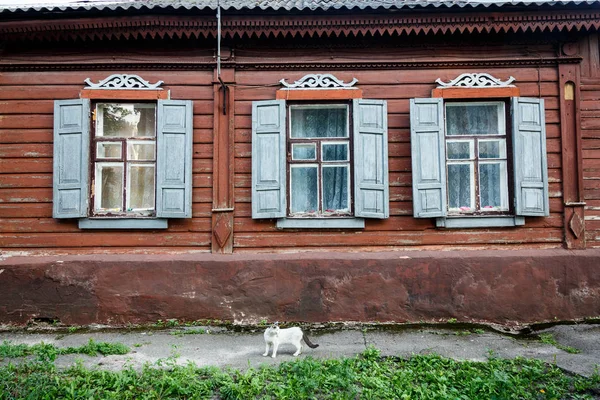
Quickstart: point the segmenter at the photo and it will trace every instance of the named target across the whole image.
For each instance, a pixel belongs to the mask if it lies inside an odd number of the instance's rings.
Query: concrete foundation
[[[33,319],[58,320],[62,323],[83,325],[93,323],[115,324],[146,323],[173,318],[184,320],[217,319],[242,323],[254,323],[264,320],[320,322],[333,321],[391,321],[400,322],[443,321],[452,318],[462,321],[474,321],[510,325],[600,316],[600,250],[571,251],[567,250],[503,251],[259,254],[216,255],[212,254],[160,255],[103,255],[51,257],[13,257],[0,261],[0,323],[24,324]]]

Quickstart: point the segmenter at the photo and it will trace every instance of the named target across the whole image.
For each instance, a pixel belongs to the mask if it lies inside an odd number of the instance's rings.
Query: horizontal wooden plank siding
[[[584,197],[586,204],[585,210],[586,238],[588,247],[600,247],[600,109],[598,105],[600,102],[600,77],[588,77],[582,79],[581,121],[582,135],[582,150],[584,174]]]
[[[593,33],[583,38],[579,42],[583,60],[580,66],[581,79],[580,104],[580,112],[583,167],[583,191],[585,203],[585,222],[587,247],[600,247],[600,70],[598,66],[598,59],[600,52],[598,33]]]
[[[213,95],[211,71],[126,71],[138,75],[152,83],[162,80],[164,90],[169,92],[172,99],[193,100],[193,174],[192,219],[169,220],[169,226],[167,230],[131,231],[79,230],[76,220],[58,220],[52,218],[52,188],[53,122],[54,100],[78,98],[86,77],[97,82],[118,71],[81,71],[53,72],[2,72],[0,76],[0,247],[7,250],[29,250],[42,249],[75,253],[120,251],[124,252],[155,251],[209,251],[211,238]]]
[[[229,116],[233,128],[234,176],[234,202],[233,241],[234,251],[244,252],[340,250],[344,251],[455,248],[546,248],[563,246],[563,211],[559,68],[551,63],[511,65],[511,60],[521,60],[524,54],[534,54],[542,60],[556,58],[555,46],[547,41],[520,39],[518,44],[491,43],[487,44],[451,45],[449,39],[427,38],[437,49],[433,52],[420,45],[415,37],[406,45],[384,41],[385,51],[369,47],[320,49],[301,46],[293,50],[269,47],[269,39],[253,39],[263,47],[240,46],[226,68],[233,69],[234,103]],[[197,70],[90,70],[23,72],[0,72],[0,241],[2,248],[101,252],[113,247],[133,252],[138,248],[150,251],[210,250],[214,199],[213,146],[215,78],[213,71],[204,67]],[[162,80],[172,99],[194,100],[192,216],[191,220],[171,220],[167,230],[129,232],[79,231],[76,221],[59,221],[52,218],[53,120],[53,101],[57,99],[78,98],[87,77],[96,83],[112,74],[125,72],[139,75],[152,83]],[[446,83],[466,72],[485,72],[504,81],[512,76],[523,97],[543,98],[545,102],[550,217],[527,217],[525,226],[481,229],[436,229],[435,219],[414,219],[413,212],[410,128],[410,98],[430,96],[438,78]],[[291,84],[310,73],[329,73],[346,83],[356,79],[365,99],[387,100],[390,219],[365,221],[365,229],[295,230],[277,230],[274,220],[253,220],[251,202],[252,166],[252,102],[259,100],[274,100],[282,78]],[[600,82],[597,78],[582,76],[581,95],[581,116],[587,209],[586,215],[593,227],[600,225],[591,222],[600,217],[600,142],[599,106]],[[139,57],[148,63],[151,58],[164,63],[170,53],[157,50]],[[588,241],[600,245],[600,231],[588,231]],[[28,55],[33,61],[58,60],[49,53],[43,57],[38,55]],[[421,62],[419,67],[394,67],[400,61]],[[322,63],[346,63],[346,68],[318,67]],[[481,55],[490,51],[497,64]],[[365,68],[365,62],[377,62],[379,66]],[[262,70],[260,62],[270,64]]]
[[[365,230],[338,229],[324,230],[277,230],[273,220],[252,220],[251,215],[251,110],[253,101],[274,99],[277,87],[272,86],[284,77],[289,83],[301,79],[308,71],[240,71],[236,73],[235,134],[235,212],[234,241],[235,251],[255,251],[352,250],[379,249],[478,248],[561,247],[563,238],[560,121],[558,75],[556,67],[525,68],[481,68],[465,66],[465,69],[437,68],[413,70],[311,70],[310,73],[331,73],[345,83],[358,78],[358,87],[363,90],[364,98],[388,100],[390,207],[390,218],[383,220],[365,220]],[[527,217],[525,226],[509,228],[469,229],[436,229],[434,219],[413,219],[409,100],[414,97],[430,97],[437,78],[448,81],[463,73],[475,70],[488,73],[504,80],[513,75],[523,97],[541,97],[545,100],[546,108],[548,167],[550,200],[550,216],[546,218]]]

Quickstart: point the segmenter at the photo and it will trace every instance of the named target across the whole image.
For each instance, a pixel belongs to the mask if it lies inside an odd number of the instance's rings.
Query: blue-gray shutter
[[[252,218],[256,219],[267,218],[283,218],[286,214],[286,111],[285,100],[273,100],[269,101],[255,101],[252,105]]]
[[[413,209],[415,218],[443,217],[447,214],[446,193],[445,142],[444,138],[445,130],[443,104],[443,99],[439,98],[410,99],[411,152],[412,162],[413,194]]]
[[[89,201],[89,176],[90,130],[90,99],[75,99],[73,100],[57,100],[54,104],[54,136],[53,159],[53,218],[78,218],[87,216]]]
[[[354,141],[354,176],[355,216],[366,218],[389,218],[389,212],[388,148],[387,111],[387,103],[383,100],[375,100],[353,99]]]
[[[157,125],[157,174],[156,197],[156,216],[160,218],[192,218],[192,163],[193,141],[193,103],[189,100],[158,100]]]
[[[514,177],[515,189],[515,214],[522,216],[549,216],[548,178],[547,171],[546,141],[544,99],[515,97],[512,99],[513,133]]]

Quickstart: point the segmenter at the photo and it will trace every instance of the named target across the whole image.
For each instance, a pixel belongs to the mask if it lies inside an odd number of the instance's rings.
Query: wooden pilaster
[[[559,71],[561,130],[562,156],[562,175],[564,210],[564,234],[565,246],[570,249],[582,249],[586,247],[585,230],[583,173],[582,146],[580,119],[580,67],[576,64],[559,64]],[[572,53],[574,49],[570,46],[562,48],[564,53]]]
[[[213,84],[214,101],[213,160],[213,182],[212,225],[211,252],[216,253],[233,253],[233,202],[234,162],[234,90],[235,72],[234,68],[221,69],[221,78],[225,86],[218,80],[216,69]]]

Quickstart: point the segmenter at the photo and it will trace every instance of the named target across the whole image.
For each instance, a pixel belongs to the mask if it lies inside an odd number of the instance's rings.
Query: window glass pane
[[[292,144],[292,160],[316,160],[316,144]]]
[[[318,211],[318,181],[317,166],[297,167],[293,166],[291,169],[291,180],[290,184],[291,190],[290,194],[291,200],[291,213],[310,213]]]
[[[499,158],[506,159],[506,154],[505,141],[501,140],[485,141],[481,140],[479,143],[479,157],[483,159],[490,159]]]
[[[323,208],[325,213],[343,210],[349,210],[348,192],[349,176],[349,166],[324,166],[322,172],[323,186]]]
[[[333,144],[326,143],[322,145],[322,161],[348,161],[348,147],[347,143]]]
[[[508,209],[507,198],[506,171],[506,165],[505,161],[500,163],[479,163],[479,175],[480,205],[482,211],[490,210],[504,210]]]
[[[316,138],[339,137],[348,137],[347,120],[347,111],[346,107],[320,107],[316,108],[302,107],[291,107],[291,138]]]
[[[459,209],[463,211],[468,211],[472,210],[474,206],[473,202],[472,185],[472,164],[448,164],[448,200],[450,209]]]
[[[150,210],[154,209],[155,199],[155,169],[154,165],[137,165],[133,164],[129,166],[128,185],[128,211],[139,209]]]
[[[96,136],[107,137],[155,137],[156,113],[154,104],[97,104],[97,123]]]
[[[473,158],[472,153],[473,142],[469,141],[447,141],[447,158],[451,160],[454,159],[469,159]]]
[[[498,116],[501,108],[501,104],[456,104],[448,103],[446,106],[446,113],[447,135],[493,135],[504,134],[502,117]]]
[[[155,142],[128,142],[128,152],[127,156],[128,160],[147,160],[151,161],[155,159]]]
[[[122,144],[119,142],[98,142],[97,145],[97,158],[121,159],[122,155]]]
[[[142,105],[136,105],[135,109],[136,115],[139,116],[137,124],[137,134],[134,136],[143,137],[154,137],[156,130],[156,108],[154,104],[144,104]]]
[[[121,211],[123,202],[123,164],[119,163],[98,163],[96,166],[96,186],[95,209],[98,211]]]

